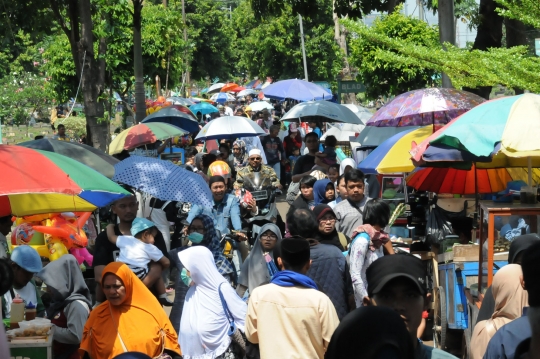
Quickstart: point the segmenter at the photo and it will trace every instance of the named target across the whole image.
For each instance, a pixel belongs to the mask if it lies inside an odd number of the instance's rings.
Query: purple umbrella
[[[476,106],[485,101],[485,99],[472,93],[467,92],[450,88],[428,88],[408,92],[398,96],[377,111],[373,116],[366,124],[367,126],[388,127],[421,126],[432,125],[439,127],[447,123]]]
[[[262,90],[265,96],[266,97],[272,99],[283,100],[288,98],[300,101],[332,100],[332,94],[328,93],[324,88],[316,84],[302,80],[294,79],[289,80],[283,80],[272,84]]]

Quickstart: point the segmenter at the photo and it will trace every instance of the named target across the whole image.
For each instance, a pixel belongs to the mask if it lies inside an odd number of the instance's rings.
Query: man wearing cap
[[[261,359],[282,358],[318,358],[323,359],[332,335],[339,323],[335,308],[330,299],[323,293],[319,291],[314,281],[306,275],[311,265],[309,243],[301,238],[289,238],[282,240],[280,248],[280,254],[277,261],[281,271],[274,275],[270,284],[260,286],[254,290],[250,297],[246,319],[246,337],[252,343],[259,345]]]
[[[10,263],[14,275],[12,288],[3,295],[2,300],[2,310],[4,319],[10,317],[11,304],[17,293],[26,304],[32,303],[36,306],[36,316],[43,317],[45,313],[45,308],[41,299],[40,292],[33,279],[34,274],[40,272],[42,268],[41,258],[36,250],[30,246],[23,245],[15,248],[11,254]]]
[[[250,173],[256,172],[260,172],[262,176],[270,177],[273,185],[275,188],[282,189],[282,186],[280,182],[279,178],[273,168],[269,166],[262,163],[262,151],[258,149],[251,149],[248,154],[248,165],[242,168],[237,172],[237,176],[236,181],[234,184],[234,188],[243,188],[243,177]]]
[[[251,107],[250,106],[246,106],[244,110],[246,115],[249,119],[252,119],[252,114],[253,112]]]
[[[393,309],[403,318],[412,340],[415,348],[415,359],[445,358],[450,359],[456,359],[453,355],[438,349],[424,345],[417,337],[417,330],[422,320],[422,312],[427,309],[430,302],[430,295],[427,291],[427,271],[424,262],[412,255],[398,254],[400,255],[385,256],[372,263],[366,272],[368,297],[364,297],[364,305],[384,306]]]
[[[522,341],[517,347],[514,356],[517,359],[540,359],[540,268],[540,242],[536,242],[534,245],[530,246],[523,256],[521,264],[523,273],[523,284],[528,293],[529,307],[527,314],[532,333],[530,337]]]

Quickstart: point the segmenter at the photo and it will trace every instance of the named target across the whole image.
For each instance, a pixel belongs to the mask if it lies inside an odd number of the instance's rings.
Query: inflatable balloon
[[[28,223],[24,222],[15,227],[11,235],[12,240],[12,244],[21,245],[28,245],[33,238],[35,231],[32,225]]]
[[[86,248],[71,248],[69,251],[77,260],[80,265],[81,265],[85,262],[90,266],[92,266],[93,262],[93,257],[88,251]]]
[[[47,246],[49,250],[49,257],[50,261],[53,261],[58,259],[62,256],[69,253],[68,252],[68,251],[62,242],[59,242],[55,241],[53,242],[49,242]]]
[[[92,213],[86,212],[77,219],[75,217],[71,218],[65,215],[56,215],[51,219],[47,219],[47,225],[43,226],[33,226],[35,230],[50,235],[59,239],[64,245],[68,249],[74,246],[80,248],[86,247],[88,240],[85,233],[82,229]]]

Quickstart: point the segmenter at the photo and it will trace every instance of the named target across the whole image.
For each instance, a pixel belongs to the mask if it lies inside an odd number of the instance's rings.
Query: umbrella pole
[[[472,237],[472,243],[476,243],[476,237],[477,231],[476,233],[478,217],[479,205],[478,180],[477,182],[477,170],[476,163],[473,162],[474,169],[475,187],[475,211],[473,217],[472,234],[471,239]]]
[[[529,155],[528,160],[528,186],[532,188],[532,159]]]

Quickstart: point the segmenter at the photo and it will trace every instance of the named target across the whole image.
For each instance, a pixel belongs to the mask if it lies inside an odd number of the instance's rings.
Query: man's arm
[[[197,204],[193,204],[186,220],[189,223],[191,223],[194,218],[201,214],[203,210],[202,206],[201,206]]]
[[[332,336],[335,330],[339,324],[339,319],[335,308],[333,304],[329,298],[325,294],[324,300],[321,304],[320,312],[321,314],[320,320],[321,324],[321,330],[324,348],[326,352]]]
[[[292,182],[297,183],[305,176],[310,174],[312,172],[311,168],[308,172],[301,173],[301,170],[303,166],[305,160],[305,156],[301,156],[297,161],[294,167],[292,175]]]
[[[233,199],[231,205],[230,212],[232,225],[235,231],[236,230],[241,230],[242,228],[239,200],[235,197],[233,195]]]
[[[246,331],[245,334],[248,341],[254,344],[258,344],[259,342],[257,327],[257,316],[256,309],[255,305],[258,304],[258,299],[256,295],[257,291],[254,290],[248,303],[248,308],[246,317],[245,326]]]
[[[115,226],[114,224],[110,224],[106,227],[106,231],[108,239],[111,243],[116,244],[117,240],[119,236],[115,234]]]

